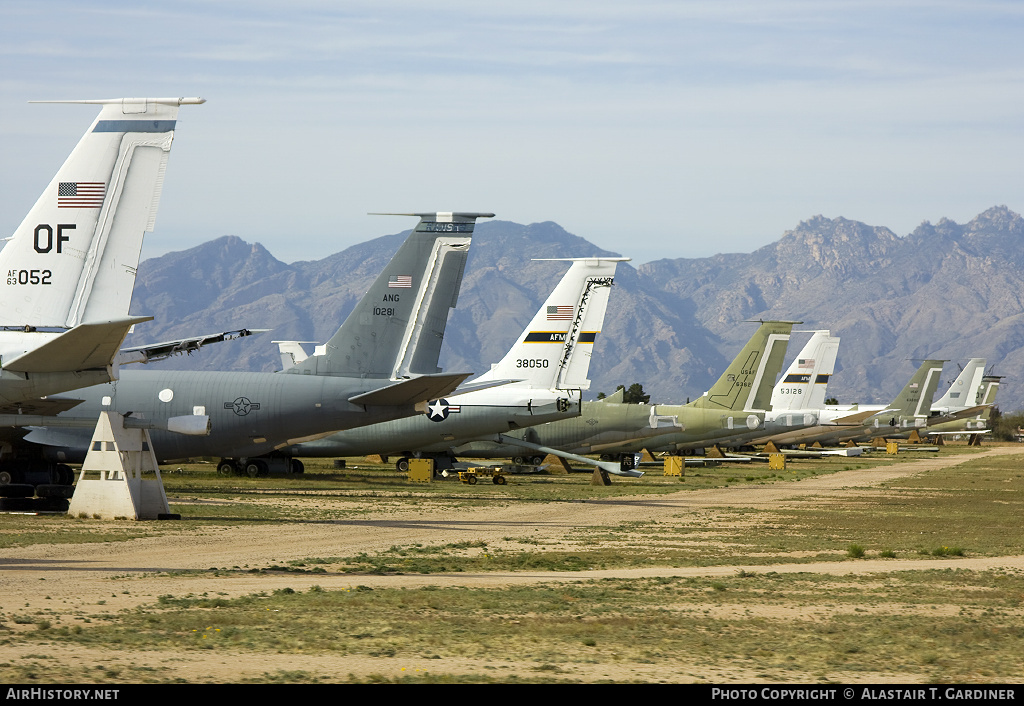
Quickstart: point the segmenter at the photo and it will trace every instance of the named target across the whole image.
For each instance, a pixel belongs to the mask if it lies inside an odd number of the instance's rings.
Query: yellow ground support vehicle
[[[479,477],[492,477],[492,482],[496,485],[503,485],[507,484],[507,479],[502,471],[500,467],[493,467],[484,466],[480,467],[473,467],[466,470],[458,472],[459,481],[472,485],[477,483]]]

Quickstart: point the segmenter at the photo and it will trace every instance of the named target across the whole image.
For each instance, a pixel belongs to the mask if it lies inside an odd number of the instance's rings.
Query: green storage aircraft
[[[583,403],[582,416],[501,434],[492,440],[475,442],[458,447],[455,451],[459,456],[535,458],[541,450],[553,449],[574,454],[600,454],[610,456],[633,453],[653,444],[702,442],[728,444],[730,438],[762,427],[776,378],[781,371],[792,327],[797,322],[783,321],[763,321],[757,331],[712,388],[699,399],[684,405],[624,404],[621,390],[605,400]]]

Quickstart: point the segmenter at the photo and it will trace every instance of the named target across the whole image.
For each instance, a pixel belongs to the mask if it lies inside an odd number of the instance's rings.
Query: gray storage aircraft
[[[0,414],[54,414],[68,405],[40,399],[45,396],[117,379],[119,363],[153,360],[152,350],[135,349],[130,358],[118,358],[118,350],[132,325],[153,318],[128,314],[144,233],[153,230],[179,106],[201,104],[202,98],[144,98],[53,102],[101,105],[99,114],[0,253],[0,269],[7,275],[0,285]]]
[[[434,458],[436,469],[452,468],[455,460],[452,448],[476,438],[574,416],[580,413],[581,390],[590,388],[587,376],[594,342],[602,326],[617,263],[628,258],[585,258],[572,260],[572,265],[503,359],[473,383],[515,378],[516,382],[431,401],[425,415],[344,431],[319,440],[301,443],[281,450],[282,455],[302,457],[324,457],[366,455],[399,456],[396,469],[408,470],[408,457]]]
[[[478,213],[417,213],[421,220],[322,352],[281,373],[156,371],[123,370],[120,381],[81,390],[64,398],[84,400],[74,412],[77,417],[95,420],[103,410],[157,421],[182,415],[210,415],[213,432],[208,436],[184,436],[155,430],[152,434],[155,455],[162,461],[201,456],[220,456],[225,449],[233,450],[237,467],[254,476],[268,472],[268,462],[260,457],[282,447],[344,429],[409,416],[425,408],[426,401],[449,395],[469,374],[439,373],[437,361],[449,309],[455,305],[476,219],[494,215]],[[85,455],[93,429],[67,428],[50,425],[32,430],[23,438],[52,461],[81,461]]]

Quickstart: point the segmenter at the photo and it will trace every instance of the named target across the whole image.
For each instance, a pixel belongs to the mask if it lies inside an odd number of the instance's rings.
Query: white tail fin
[[[497,379],[523,380],[522,385],[539,389],[588,389],[590,382],[586,377],[596,336],[603,325],[610,289],[617,263],[629,258],[583,258],[565,260],[573,263],[505,357],[473,382]]]
[[[976,401],[983,387],[982,382],[986,360],[982,358],[971,358],[942,398],[933,403],[932,410],[936,411],[940,410],[945,414],[956,410],[974,406],[983,402]]]
[[[0,326],[70,328],[85,322],[125,319],[128,313],[144,232],[153,228],[179,105],[205,102],[197,98],[168,98],[164,99],[123,99],[84,101],[57,101],[101,105],[100,113],[0,254],[0,269],[6,277],[6,286],[0,289]]]
[[[772,411],[806,409],[819,409],[824,407],[827,385],[834,370],[840,338],[825,330],[813,332],[812,336],[775,387],[771,399],[771,407]]]

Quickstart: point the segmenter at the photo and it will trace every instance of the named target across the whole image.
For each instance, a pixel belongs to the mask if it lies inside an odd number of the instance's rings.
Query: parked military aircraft
[[[454,395],[429,402],[426,414],[341,432],[322,439],[282,448],[281,455],[301,457],[325,457],[376,454],[399,457],[395,468],[407,471],[409,457],[433,458],[437,469],[452,468],[455,458],[451,448],[479,437],[580,415],[581,390],[590,388],[586,377],[595,340],[602,326],[616,265],[628,258],[589,258],[568,260],[572,265],[503,359],[473,383],[513,379],[518,381],[501,386]],[[282,342],[283,355],[305,355],[295,351],[296,342]]]
[[[213,433],[204,437],[152,432],[154,451],[160,461],[190,457],[231,455],[230,461],[250,475],[266,474],[269,461],[261,457],[273,450],[335,431],[411,415],[425,408],[426,401],[449,395],[469,374],[415,373],[411,370],[435,369],[449,309],[455,305],[476,219],[493,214],[467,213],[428,213],[419,215],[419,223],[322,352],[281,373],[124,370],[119,381],[78,391],[61,399],[83,400],[74,416],[94,420],[102,410],[155,421],[187,414],[210,415]],[[50,427],[32,429],[24,439],[49,459],[59,461],[83,459],[93,430]]]
[[[132,325],[153,318],[128,314],[144,233],[153,229],[179,106],[204,103],[201,97],[58,101],[102,106],[97,117],[0,253],[0,268],[6,275],[0,286],[0,413],[54,413],[63,407],[40,399],[44,396],[117,379],[117,351]],[[144,350],[136,356],[151,357]]]
[[[931,413],[931,404],[940,379],[943,360],[925,360],[892,403],[887,406],[858,406],[826,407],[820,410],[817,424],[768,435],[758,439],[753,443],[765,443],[770,440],[777,445],[808,444],[817,442],[823,445],[832,445],[864,437],[885,436],[926,427]]]
[[[760,444],[773,435],[816,426],[825,407],[826,387],[834,371],[840,339],[825,329],[814,332],[775,387],[772,394],[770,411],[766,412],[763,427],[735,440],[745,445]]]
[[[947,421],[954,421],[958,418],[974,416],[982,411],[985,390],[983,382],[986,358],[972,358],[966,364],[943,396],[932,404],[928,427]]]
[[[984,375],[977,387],[973,396],[968,397],[967,403],[980,410],[975,413],[965,410],[961,414],[965,413],[969,415],[955,420],[939,421],[929,425],[926,433],[930,436],[944,436],[948,435],[985,433],[990,431],[988,427],[992,408],[995,402],[1001,377],[993,375]]]
[[[600,454],[610,456],[632,453],[651,446],[676,449],[687,448],[695,441],[728,439],[739,432],[761,427],[773,384],[782,366],[793,322],[763,322],[744,348],[710,390],[697,400],[685,405],[638,405],[624,404],[621,390],[605,400],[584,403],[580,417],[545,424],[503,434],[501,439],[464,445],[455,450],[459,455],[488,457],[533,456],[539,446],[554,448],[577,454]]]

